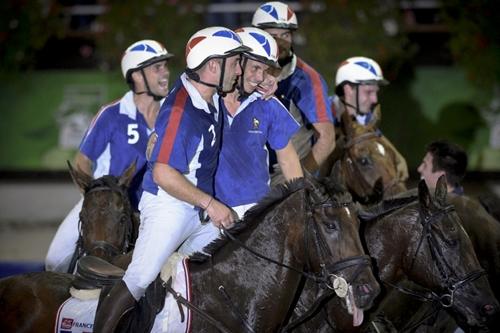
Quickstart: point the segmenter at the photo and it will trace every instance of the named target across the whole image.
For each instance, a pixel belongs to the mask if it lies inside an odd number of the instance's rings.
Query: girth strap
[[[177,302],[185,306],[201,316],[204,319],[215,327],[217,328],[217,330],[223,333],[231,333],[231,331],[224,327],[221,323],[211,316],[209,315],[192,303],[190,302],[179,293],[173,289],[171,285],[172,283],[172,278],[170,277],[167,282],[164,282],[163,285],[167,291],[172,294],[174,298]],[[183,313],[181,310],[181,318],[183,317]],[[180,310],[182,309],[179,304],[179,306]]]

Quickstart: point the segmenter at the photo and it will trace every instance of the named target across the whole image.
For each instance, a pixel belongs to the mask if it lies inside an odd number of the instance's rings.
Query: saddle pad
[[[98,299],[87,299],[87,300],[71,297],[62,304],[59,309],[57,314],[54,333],[92,333],[94,320],[98,303]],[[185,306],[182,306],[184,315],[184,322],[181,322],[181,317],[177,303],[171,294],[167,293],[164,306],[161,312],[157,314],[151,333],[177,333],[190,331],[191,313]],[[189,274],[187,264],[187,259],[177,258],[176,262],[169,262],[170,267],[169,270],[172,277],[172,288],[185,298],[191,301],[191,294]]]
[[[164,307],[162,311],[157,315],[151,332],[173,333],[190,332],[191,316],[191,311],[182,305],[184,316],[184,322],[181,322],[181,317],[178,305],[171,293],[167,293]],[[191,301],[191,294],[189,274],[187,263],[187,259],[183,259],[175,264],[176,265],[171,266],[170,274],[172,277],[172,288],[188,300]],[[162,278],[164,277],[162,273]]]
[[[93,332],[93,325],[98,303],[98,299],[82,300],[72,297],[71,297],[62,304],[59,309],[57,314],[54,333],[89,333]]]

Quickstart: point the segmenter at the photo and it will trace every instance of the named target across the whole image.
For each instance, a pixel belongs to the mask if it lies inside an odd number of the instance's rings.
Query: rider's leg
[[[76,248],[76,244],[79,234],[78,230],[79,214],[82,208],[83,197],[73,208],[60,225],[50,245],[45,261],[45,269],[48,271],[67,272],[71,259]]]
[[[95,319],[95,323],[92,331],[98,333],[109,332],[114,332],[122,316],[134,308],[136,301],[134,297],[133,297],[124,281],[122,280],[117,283],[103,299],[97,311]]]
[[[129,294],[136,300],[140,299],[149,285],[158,275],[164,263],[175,250],[196,228],[195,219],[198,215],[194,208],[169,196],[164,192],[160,190],[157,196],[147,192],[143,193],[139,206],[141,213],[141,220],[138,238],[136,242],[131,262],[127,269],[123,279],[124,283],[122,287],[126,284],[126,291],[122,288],[120,292],[113,293],[114,287],[105,303],[117,307],[114,316],[110,317],[108,307],[103,306],[98,309],[94,326],[95,331],[100,333],[113,332],[123,314],[130,304],[128,297],[121,298],[125,294]],[[116,304],[119,299],[125,299],[124,304]]]

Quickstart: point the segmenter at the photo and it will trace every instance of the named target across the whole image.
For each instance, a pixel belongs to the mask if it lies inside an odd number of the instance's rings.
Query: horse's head
[[[80,170],[76,170],[68,163],[70,173],[75,183],[84,194],[83,206],[80,214],[79,237],[78,244],[80,255],[93,255],[110,262],[116,255],[126,253],[133,240],[133,212],[127,191],[135,171],[135,162],[119,177],[105,176],[95,179]]]
[[[446,203],[446,196],[447,192],[445,180],[443,176],[438,180],[434,198],[430,194],[424,181],[419,182],[419,215],[421,235],[414,238],[413,245],[407,250],[412,252],[411,256],[410,273],[414,278],[409,277],[415,281],[428,281],[426,287],[434,291],[431,295],[434,300],[440,303],[443,307],[448,308],[459,324],[470,326],[482,326],[494,315],[499,312],[499,305],[492,292],[484,271],[480,266],[475,254],[472,243],[462,226],[454,207]]]
[[[310,208],[313,223],[306,225],[306,242],[310,247],[305,251],[316,254],[309,259],[311,265],[319,268],[327,279],[327,287],[334,290],[338,296],[345,298],[346,307],[353,316],[353,322],[357,325],[363,321],[363,313],[360,309],[369,309],[372,305],[373,301],[381,290],[373,275],[371,268],[371,260],[365,253],[359,235],[359,222],[356,209],[351,196],[345,189],[342,178],[338,177],[327,180],[323,186],[311,178],[306,178],[308,188],[306,202]]]
[[[405,185],[398,181],[396,153],[382,138],[376,126],[376,122],[377,116],[366,126],[359,124],[350,117],[345,111],[342,115],[341,129],[344,136],[338,146],[341,148],[341,157],[342,169],[345,175],[348,190],[354,195],[355,200],[364,203],[370,203],[377,202],[387,195],[392,195],[405,189]]]

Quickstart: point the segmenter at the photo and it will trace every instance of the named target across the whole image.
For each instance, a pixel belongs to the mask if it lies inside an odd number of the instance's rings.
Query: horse
[[[205,250],[210,256],[196,255],[187,260],[191,275],[191,301],[182,307],[188,311],[189,324],[192,331],[255,332],[276,332],[284,323],[284,318],[291,309],[294,298],[301,289],[300,283],[303,276],[326,288],[334,288],[335,279],[341,276],[350,282],[349,296],[359,308],[365,310],[370,307],[380,288],[371,272],[370,260],[364,254],[358,231],[359,224],[348,193],[342,192],[331,195],[326,193],[322,184],[306,177],[275,187],[266,198],[247,213],[244,220],[231,229],[225,230],[221,240],[209,245]],[[61,303],[64,295],[59,296],[58,292],[70,286],[61,279],[68,279],[68,275],[60,273],[58,283],[52,283],[56,273],[42,272],[0,280],[0,325],[4,332],[48,332],[53,330],[56,307],[39,309],[40,304]],[[51,292],[58,295],[55,302],[52,297]],[[24,295],[22,301],[15,295]]]
[[[82,209],[79,216],[79,235],[76,248],[70,264],[69,272],[73,272],[79,258],[89,255],[95,256],[125,269],[130,259],[128,252],[132,250],[137,235],[138,225],[138,217],[131,205],[128,189],[135,173],[136,165],[134,161],[119,177],[108,175],[95,179],[78,169],[74,169],[68,161],[69,171],[73,181],[84,195]]]
[[[493,295],[484,271],[480,266],[468,235],[461,226],[460,219],[452,206],[446,202],[446,184],[443,176],[438,183],[434,199],[430,194],[424,181],[420,181],[418,189],[418,203],[411,198],[404,199],[410,203],[394,210],[386,207],[382,210],[389,212],[382,214],[375,209],[370,214],[366,211],[360,215],[373,220],[364,222],[362,228],[363,238],[370,256],[375,259],[379,281],[389,289],[395,288],[412,295],[420,300],[428,301],[445,308],[455,319],[462,328],[482,327],[499,312],[499,305]],[[351,316],[344,311],[336,298],[326,303],[325,310],[298,327],[298,331],[309,332],[340,331],[345,332],[361,330],[352,326]],[[293,319],[301,316],[304,312],[323,291],[318,289],[316,294],[310,292],[315,289],[305,287]],[[422,291],[404,289],[396,285],[405,278],[424,288]],[[395,308],[401,315],[401,319],[407,322],[409,318],[408,308]],[[364,329],[368,329],[367,325],[373,325],[369,323],[364,325]]]
[[[342,134],[337,141],[336,148],[331,158],[340,161],[347,188],[351,193],[356,201],[367,204],[379,202],[382,198],[386,198],[402,192],[406,191],[406,185],[398,176],[397,166],[399,154],[389,140],[386,139],[377,128],[377,122],[379,118],[379,113],[374,113],[373,119],[366,125],[360,125],[345,111],[340,118],[342,119],[340,128]]]

